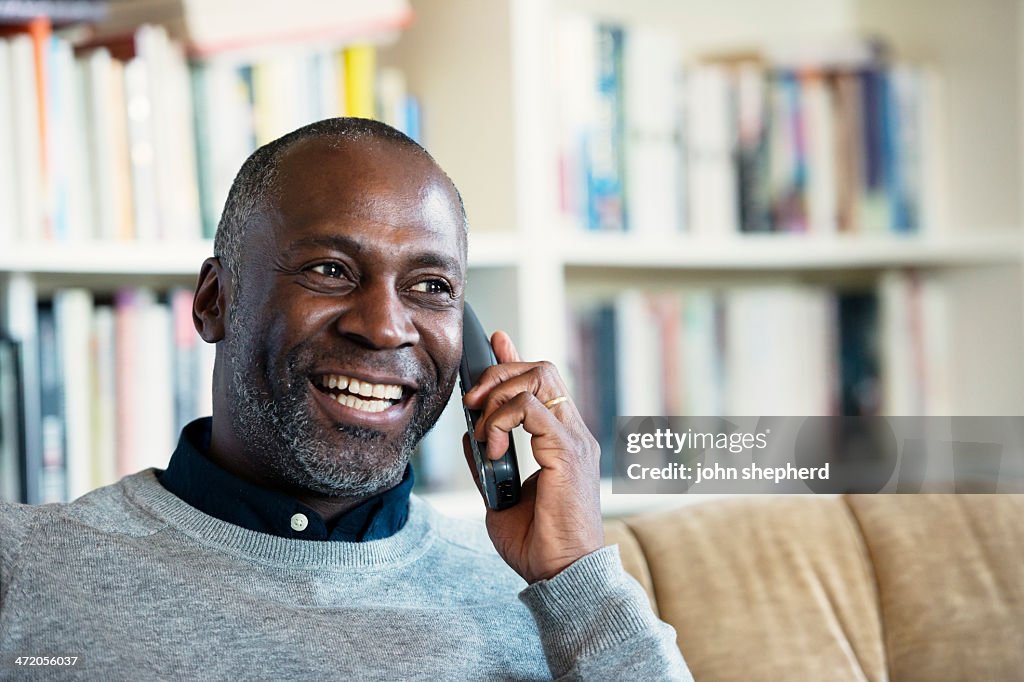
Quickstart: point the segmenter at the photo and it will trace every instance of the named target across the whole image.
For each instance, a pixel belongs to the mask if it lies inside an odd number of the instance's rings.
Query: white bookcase
[[[402,66],[425,108],[424,137],[430,150],[463,191],[471,223],[470,259],[502,249],[507,261],[480,269],[490,273],[486,288],[471,280],[468,291],[485,324],[513,330],[525,358],[549,359],[564,367],[567,359],[566,300],[625,287],[679,287],[703,284],[873,281],[892,270],[916,268],[941,281],[949,294],[950,389],[952,414],[1020,414],[1024,406],[1024,211],[1021,204],[1024,95],[1024,9],[1016,0],[967,3],[920,0],[783,0],[769,3],[741,0],[708,3],[695,0],[647,0],[625,3],[606,0],[412,0],[417,20],[385,57]],[[556,127],[552,35],[556,15],[567,9],[617,20],[671,28],[683,49],[681,57],[782,39],[835,34],[877,34],[893,46],[899,58],[930,65],[943,76],[946,172],[941,228],[905,237],[746,235],[712,241],[682,235],[663,238],[628,234],[596,234],[567,229],[556,205]],[[613,497],[606,485],[606,513],[618,513],[683,500]],[[460,503],[447,495],[445,505],[456,510]]]
[[[423,105],[423,140],[463,193],[471,222],[469,296],[486,327],[508,329],[526,359],[548,359],[565,368],[568,351],[566,304],[575,297],[622,287],[794,281],[833,282],[878,277],[892,269],[919,268],[942,280],[950,292],[951,393],[954,414],[1021,414],[1024,409],[1024,207],[1021,200],[1024,150],[1024,9],[1018,0],[899,0],[782,0],[766,3],[755,0],[637,0],[629,3],[595,0],[411,0],[416,19],[396,44],[381,52],[381,63],[399,65]],[[588,234],[567,229],[557,209],[551,36],[554,16],[564,9],[672,28],[685,52],[679,57],[771,38],[834,33],[876,32],[893,44],[900,56],[932,64],[945,78],[947,186],[943,231],[904,238],[741,236],[711,242],[683,235],[666,238]],[[193,285],[202,259],[212,253],[211,243],[141,243],[11,244],[0,247],[0,285],[6,293],[27,288],[43,292],[74,284],[108,292],[126,284]],[[456,465],[463,467],[456,437],[462,415],[452,411],[431,437],[450,444]],[[443,509],[469,515],[480,514],[474,490],[439,496]],[[606,512],[617,513],[682,500],[671,498],[618,500],[607,489]],[[519,443],[524,477],[535,467],[523,440]]]

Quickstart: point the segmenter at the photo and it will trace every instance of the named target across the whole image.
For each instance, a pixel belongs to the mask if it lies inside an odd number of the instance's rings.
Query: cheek
[[[461,330],[456,320],[449,324],[443,325],[433,330],[429,336],[425,335],[430,351],[443,377],[452,372],[456,372],[461,358],[462,348]]]
[[[286,307],[274,308],[275,312],[263,319],[259,328],[253,330],[253,335],[260,338],[261,354],[269,375],[280,377],[284,375],[288,369],[287,365],[303,337],[302,325],[307,324],[306,320],[292,309]]]

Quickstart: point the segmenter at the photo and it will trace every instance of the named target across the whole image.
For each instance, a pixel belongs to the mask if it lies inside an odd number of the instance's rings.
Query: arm
[[[476,386],[463,398],[466,406],[483,411],[474,435],[478,441],[487,441],[487,457],[498,458],[506,451],[511,430],[520,425],[532,436],[531,445],[540,470],[524,481],[519,504],[500,512],[487,510],[486,523],[491,540],[504,560],[530,584],[519,596],[535,617],[550,670],[557,679],[692,679],[676,644],[674,630],[656,618],[641,587],[623,569],[616,548],[604,548],[599,489],[599,448],[571,400],[565,400],[546,406],[544,402],[568,395],[567,389],[553,364],[522,362],[507,334],[495,333],[492,342],[499,364],[487,369]],[[466,437],[463,447],[471,470],[476,476]]]
[[[582,558],[551,579],[534,583],[520,593],[520,598],[530,609],[538,626],[546,657],[553,676],[559,680],[693,680],[676,643],[676,633],[672,627],[660,621],[652,611],[642,588],[622,567],[617,546],[602,548]]]

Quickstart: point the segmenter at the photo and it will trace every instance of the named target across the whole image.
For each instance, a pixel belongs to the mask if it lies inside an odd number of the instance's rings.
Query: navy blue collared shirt
[[[408,517],[409,500],[414,478],[411,465],[407,466],[402,481],[395,486],[364,501],[346,512],[329,529],[319,513],[289,496],[254,485],[221,468],[206,456],[210,444],[212,419],[208,417],[193,421],[183,429],[177,446],[166,470],[157,475],[160,483],[169,491],[200,511],[226,522],[251,530],[294,539],[360,542],[389,537],[402,528]]]

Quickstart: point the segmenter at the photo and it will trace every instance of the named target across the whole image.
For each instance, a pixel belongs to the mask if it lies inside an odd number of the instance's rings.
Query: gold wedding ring
[[[559,404],[567,401],[568,399],[565,395],[559,396],[549,400],[543,403],[546,408],[550,409]]]

